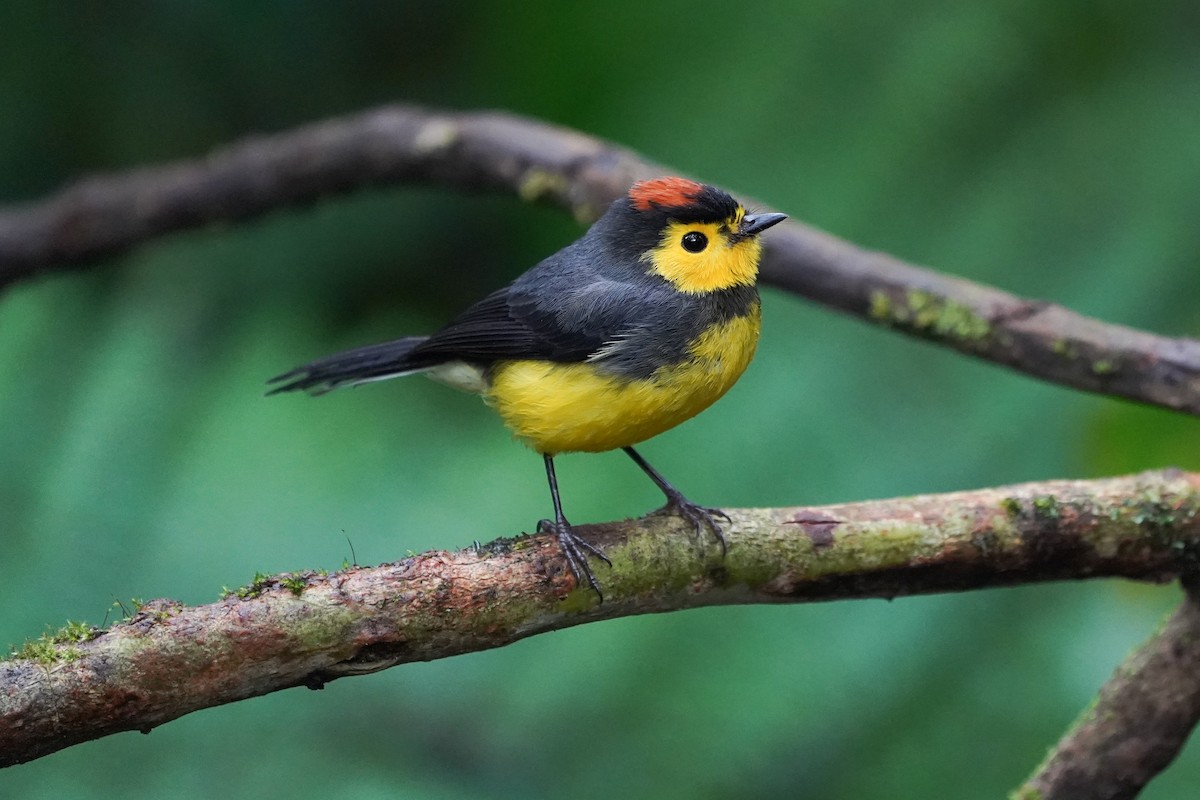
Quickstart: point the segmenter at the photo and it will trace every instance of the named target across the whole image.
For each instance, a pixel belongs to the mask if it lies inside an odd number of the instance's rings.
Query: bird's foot
[[[546,519],[538,521],[538,533],[554,533],[568,565],[578,584],[587,583],[597,594],[602,603],[603,595],[598,582],[588,563],[587,554],[589,553],[604,561],[610,568],[613,564],[601,549],[578,536],[564,517],[554,521]]]
[[[711,532],[720,544],[723,558],[727,553],[728,544],[717,518],[723,519],[726,523],[731,522],[730,517],[724,512],[719,509],[703,507],[688,500],[678,491],[667,492],[667,503],[663,510],[675,513],[693,526],[699,543],[703,546],[705,527]]]

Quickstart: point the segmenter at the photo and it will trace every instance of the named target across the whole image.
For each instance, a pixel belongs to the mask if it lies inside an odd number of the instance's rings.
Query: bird
[[[270,379],[271,394],[301,390],[312,394],[418,373],[455,388],[480,394],[518,439],[543,457],[555,518],[540,520],[537,531],[554,535],[578,587],[586,582],[603,602],[601,587],[587,560],[589,553],[612,566],[604,551],[578,535],[564,514],[553,460],[561,453],[623,450],[666,496],[666,508],[691,524],[702,547],[706,528],[726,551],[727,543],[717,518],[729,519],[723,512],[692,503],[644,459],[634,446],[688,420],[714,403],[740,378],[752,359],[760,336],[761,308],[756,284],[763,232],[786,218],[782,213],[751,213],[723,189],[679,177],[661,177],[633,183],[580,238],[533,266],[507,286],[484,297],[431,335],[406,337],[354,349],[306,363]]]

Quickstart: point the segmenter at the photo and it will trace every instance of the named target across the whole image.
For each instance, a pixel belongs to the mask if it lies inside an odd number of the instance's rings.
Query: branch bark
[[[434,551],[374,568],[353,568],[327,575],[308,572],[264,578],[215,604],[189,608],[170,600],[156,600],[107,630],[27,649],[22,657],[0,663],[0,766],[25,762],[80,742],[127,730],[145,731],[196,710],[298,686],[317,688],[336,678],[501,646],[531,635],[601,619],[719,604],[803,602],[858,597],[890,597],[1043,581],[1116,576],[1161,582],[1186,572],[1200,560],[1200,474],[1165,471],[1104,480],[1043,482],[994,489],[821,507],[730,510],[729,551],[723,559],[717,547],[697,548],[691,531],[676,517],[654,514],[645,519],[580,527],[581,533],[607,550],[614,566],[593,565],[605,586],[605,603],[575,584],[550,536],[523,536],[457,552]],[[1195,695],[1200,669],[1170,674]]]
[[[277,208],[310,203],[325,196],[373,186],[419,182],[470,190],[502,191],[568,208],[582,221],[591,221],[634,180],[672,171],[619,147],[575,131],[500,113],[454,113],[395,106],[238,143],[196,160],[84,180],[39,203],[0,212],[0,287],[53,269],[82,264],[176,230],[252,218]],[[764,282],[860,317],[1059,384],[1200,415],[1200,340],[1160,336],[1092,319],[1050,303],[1025,299],[871,252],[793,220],[779,227],[768,237],[762,272]]]
[[[1016,800],[1124,800],[1135,797],[1147,783],[1175,759],[1200,718],[1200,603],[1194,579],[1184,582],[1189,591],[1182,604],[1153,637],[1126,659],[1099,693],[1098,698],[1082,715],[1034,774],[1012,797]]]

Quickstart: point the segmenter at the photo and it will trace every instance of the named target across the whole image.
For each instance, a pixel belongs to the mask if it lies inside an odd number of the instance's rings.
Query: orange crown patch
[[[635,208],[640,211],[648,211],[654,206],[665,208],[675,208],[685,206],[692,202],[703,189],[702,185],[694,181],[677,177],[664,177],[639,182],[633,185],[629,191],[629,196]]]

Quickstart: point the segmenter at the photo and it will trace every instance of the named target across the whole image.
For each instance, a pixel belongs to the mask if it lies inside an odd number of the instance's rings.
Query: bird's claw
[[[599,558],[611,568],[612,562],[602,550],[576,534],[568,522],[564,519],[555,520],[541,519],[537,525],[538,532],[555,535],[568,565],[578,584],[586,582],[603,602],[603,595],[598,582],[588,563],[587,554],[589,553]]]
[[[723,558],[727,553],[728,544],[717,518],[722,518],[727,523],[731,522],[731,518],[723,510],[703,507],[688,500],[679,493],[669,495],[665,510],[675,513],[693,526],[699,543],[702,547],[704,543],[704,529],[708,528],[720,544]]]

